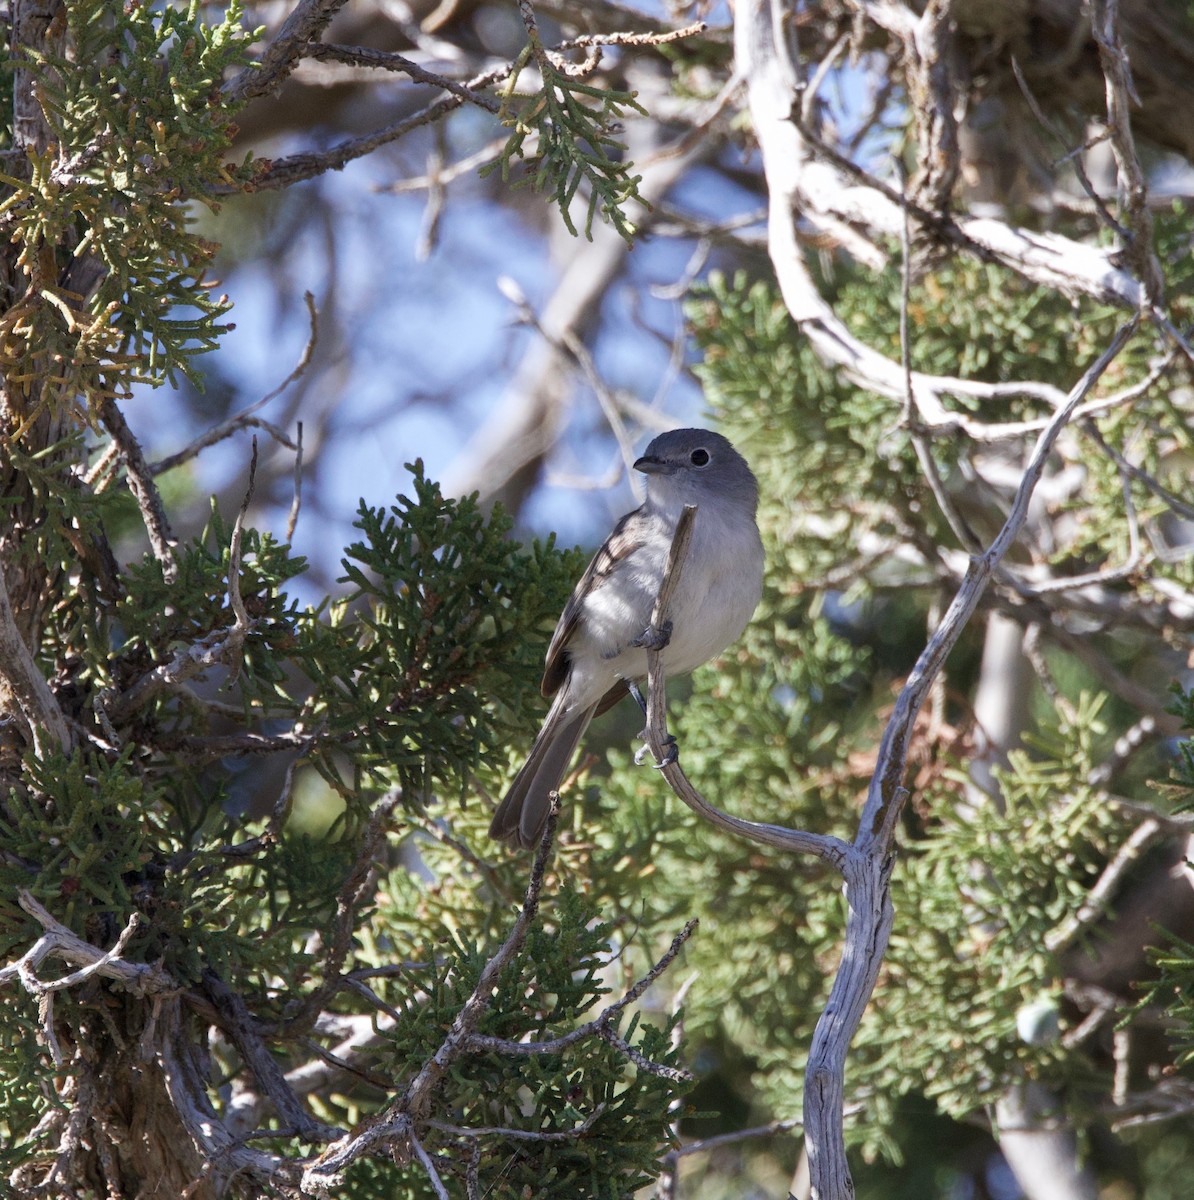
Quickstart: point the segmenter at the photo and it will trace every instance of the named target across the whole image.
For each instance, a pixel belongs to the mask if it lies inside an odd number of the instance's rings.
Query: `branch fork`
[[[691,809],[725,831],[781,849],[814,855],[843,875],[848,911],[842,956],[828,1000],[815,1029],[806,1073],[804,1118],[814,1195],[829,1200],[853,1196],[843,1131],[845,1061],[850,1044],[878,978],[895,914],[890,892],[898,821],[909,792],[903,785],[909,744],[917,717],[948,656],[1027,519],[1030,503],[1055,443],[1093,387],[1131,340],[1141,321],[1138,315],[1124,323],[1098,360],[1078,380],[1038,438],[1001,531],[983,552],[972,556],[959,589],[901,691],[887,725],[853,843],[835,837],[751,821],[729,815],[709,804],[689,781],[678,761],[664,762],[668,741],[664,669],[661,649],[648,648],[647,741],[673,791]],[[648,632],[658,632],[667,626],[670,606],[682,568],[697,510],[689,506],[678,523]]]

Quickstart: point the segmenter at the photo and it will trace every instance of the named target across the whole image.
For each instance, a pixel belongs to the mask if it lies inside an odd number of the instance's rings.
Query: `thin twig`
[[[293,473],[293,497],[287,520],[286,539],[287,545],[291,544],[294,536],[301,507],[302,493],[303,441],[303,421],[296,422],[295,459]]]
[[[1144,852],[1164,835],[1165,831],[1160,822],[1148,819],[1140,824],[1119,848],[1086,895],[1077,911],[1072,914],[1057,928],[1045,936],[1045,945],[1053,954],[1060,954],[1070,947],[1082,934],[1105,915],[1116,888],[1125,875],[1136,863]]]
[[[298,446],[274,425],[257,417],[259,410],[279,396],[305,373],[311,363],[318,338],[318,314],[313,294],[308,290],[304,295],[309,317],[309,335],[300,359],[285,379],[268,393],[240,412],[206,432],[182,450],[152,464],[151,473],[156,476],[172,469],[194,458],[203,450],[247,427],[264,428],[275,440],[289,449],[301,452],[301,434]]]
[[[415,1153],[428,1176],[438,1200],[451,1200],[450,1195],[430,1156],[408,1123],[406,1136]]]
[[[231,654],[239,650],[250,627],[250,619],[241,593],[240,582],[244,525],[254,492],[258,457],[257,437],[252,438],[248,485],[235,521],[230,543],[228,575],[228,589],[229,603],[237,620],[230,631]]]
[[[154,473],[146,461],[142,449],[114,400],[108,398],[103,401],[100,412],[101,421],[118,447],[124,463],[127,483],[138,504],[154,555],[161,567],[164,580],[169,584],[175,583],[178,569],[173,549],[174,539],[162,499],[154,481]]]
[[[614,1022],[624,1009],[634,1002],[669,968],[697,926],[697,920],[692,918],[675,937],[669,947],[646,974],[618,1000],[605,1007],[598,1017],[556,1038],[537,1042],[517,1041],[473,1033],[469,1040],[472,1048],[518,1056],[534,1056],[558,1053],[579,1042],[594,1037],[601,1037],[625,1052],[626,1042],[612,1040]],[[632,1061],[648,1072],[674,1078],[688,1078],[687,1074],[649,1062],[636,1053]]]
[[[508,276],[498,280],[498,288],[506,298],[517,307],[520,321],[535,329],[549,345],[571,358],[580,368],[593,391],[618,445],[623,463],[627,469],[635,458],[632,438],[622,418],[619,401],[608,387],[597,369],[594,359],[576,332],[569,328],[563,328],[558,334],[551,331],[541,319],[516,282]]]
[[[803,1122],[800,1118],[776,1119],[764,1125],[729,1132],[685,1144],[672,1151],[669,1156],[678,1158],[700,1153],[705,1153],[746,1140],[774,1135],[803,1127]]]
[[[384,844],[394,810],[402,800],[402,790],[393,788],[377,802],[364,833],[352,867],[337,892],[336,911],[332,926],[331,941],[322,965],[323,981],[304,1000],[297,1013],[287,1020],[284,1029],[287,1036],[304,1035],[313,1028],[328,998],[340,988],[342,981],[342,969],[352,949],[358,911],[373,889],[374,869],[379,851]],[[364,984],[354,981],[354,987],[365,988]]]
[[[369,68],[403,73],[418,83],[443,89],[467,103],[474,104],[495,114],[501,111],[501,103],[493,97],[445,76],[427,70],[404,55],[363,46],[352,46],[335,43],[312,43],[303,49],[303,57],[319,61],[331,61]]]
[[[921,422],[913,383],[908,318],[910,302],[912,265],[909,209],[905,205],[901,234],[901,293],[899,323],[900,350],[905,386],[903,405],[903,419],[923,474],[942,514],[961,546],[972,553],[980,548],[980,542],[958,508],[944,483]]]
[[[1107,442],[1093,420],[1082,421],[1081,428],[1117,466],[1119,470],[1144,486],[1161,500],[1177,515],[1187,520],[1194,520],[1194,506],[1186,502],[1159,482],[1154,476],[1131,462]]]
[[[568,1130],[544,1131],[523,1130],[509,1127],[472,1127],[456,1125],[431,1118],[426,1122],[428,1126],[455,1136],[471,1138],[494,1137],[541,1142],[563,1142],[572,1141],[588,1133],[596,1122],[607,1110],[606,1102],[596,1104],[593,1110],[582,1122]]]
[[[1106,226],[1125,240],[1130,234],[1117,220],[1093,186],[1083,166],[1082,157],[1092,146],[1106,139],[1106,132],[1086,141],[1083,145],[1067,153],[1060,162],[1072,161],[1073,168],[1081,186],[1094,205],[1096,213]],[[1038,123],[1052,135],[1061,146],[1066,146],[1066,138],[1045,113],[1030,88],[1017,59],[1013,54],[1011,61],[1013,72],[1022,94]]]
[[[324,152],[305,152],[274,160],[269,169],[254,180],[253,190],[280,189],[333,170],[340,170],[350,162],[400,138],[412,130],[436,122],[465,103],[458,95],[449,94],[391,124],[358,137],[346,139]],[[471,91],[493,84],[509,75],[512,64],[504,64],[470,78],[464,86]]]
[[[451,1065],[466,1051],[483,1016],[492,1003],[497,979],[521,948],[538,910],[546,867],[553,847],[559,812],[558,796],[553,798],[544,833],[536,853],[521,910],[504,942],[485,964],[472,993],[461,1008],[437,1051],[424,1064],[404,1091],[369,1127],[336,1143],[305,1169],[302,1180],[304,1190],[321,1191],[340,1179],[350,1164],[363,1155],[407,1146],[414,1121],[426,1120],[434,1090]]]

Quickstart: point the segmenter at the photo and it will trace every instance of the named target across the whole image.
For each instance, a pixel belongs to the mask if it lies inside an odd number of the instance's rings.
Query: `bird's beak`
[[[635,461],[633,465],[634,469],[648,475],[671,474],[674,469],[672,465],[664,460],[653,456],[642,456]]]

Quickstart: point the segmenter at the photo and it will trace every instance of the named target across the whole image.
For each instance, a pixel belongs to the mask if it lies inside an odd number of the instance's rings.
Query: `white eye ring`
[[[707,450],[703,448],[698,448],[691,453],[690,457],[690,461],[694,466],[703,467],[707,465],[710,461],[710,456]]]

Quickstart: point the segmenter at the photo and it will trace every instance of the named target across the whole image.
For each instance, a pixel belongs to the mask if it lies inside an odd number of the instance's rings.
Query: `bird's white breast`
[[[668,676],[685,674],[714,657],[740,636],[761,598],[763,550],[752,514],[731,510],[724,516],[717,505],[699,506],[689,548],[671,607],[672,635],[663,659]],[[646,652],[630,644],[646,630],[662,580],[671,539],[679,513],[679,505],[675,512],[661,511],[654,513],[652,535],[618,567],[616,574],[586,597],[579,627],[570,648],[573,665],[572,692],[578,707],[594,701],[619,679],[643,679],[647,671]]]

